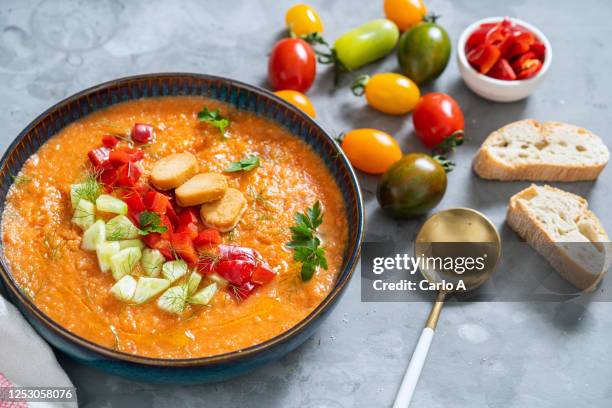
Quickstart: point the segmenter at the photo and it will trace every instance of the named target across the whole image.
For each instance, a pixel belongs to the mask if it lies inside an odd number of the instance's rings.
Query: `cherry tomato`
[[[402,75],[394,73],[383,73],[374,75],[365,82],[364,93],[368,104],[374,108],[384,113],[392,115],[400,115],[405,114],[413,110],[420,97],[420,91],[417,85],[410,79]]]
[[[316,73],[316,61],[315,54],[311,46],[303,40],[298,38],[288,38],[280,41],[275,45],[269,57],[268,70],[268,78],[274,90],[295,90],[304,93],[310,88],[314,80]]]
[[[315,118],[316,114],[315,110],[312,104],[308,98],[303,94],[297,91],[289,90],[276,91],[275,94],[286,101],[295,106],[310,116],[310,117]]]
[[[293,6],[288,10],[285,16],[285,21],[287,29],[296,36],[300,37],[301,36],[313,33],[323,33],[324,29],[323,24],[315,9],[308,5],[300,3]]]
[[[402,152],[397,142],[388,134],[379,130],[365,128],[363,129],[356,129],[346,133],[341,145],[343,150],[354,167],[367,173],[376,174],[384,173],[390,166],[402,157]]]
[[[384,11],[387,18],[395,23],[402,32],[419,23],[422,22],[427,12],[427,10],[422,0],[384,0]]]
[[[424,144],[429,148],[433,148],[455,132],[464,130],[464,116],[457,102],[451,97],[443,93],[429,93],[422,97],[415,108],[412,115],[414,128],[417,135]]]

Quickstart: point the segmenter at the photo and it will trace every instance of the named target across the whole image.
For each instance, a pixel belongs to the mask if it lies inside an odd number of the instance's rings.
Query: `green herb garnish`
[[[73,195],[77,204],[81,199],[87,200],[92,203],[95,203],[97,198],[101,194],[103,190],[102,185],[97,178],[97,174],[92,171],[88,170],[83,181],[77,185],[76,189],[73,191]]]
[[[242,171],[246,172],[254,169],[260,166],[260,159],[258,155],[249,155],[249,156],[241,160],[230,163],[224,170],[226,172],[235,172]]]
[[[325,256],[325,250],[320,246],[321,242],[317,235],[317,230],[323,221],[323,215],[321,209],[321,205],[318,200],[311,209],[310,207],[305,213],[296,213],[295,218],[296,224],[290,228],[292,234],[291,241],[287,243],[287,247],[294,249],[294,260],[302,262],[301,271],[301,277],[304,282],[310,280],[318,267],[327,270],[328,266]]]
[[[34,179],[30,176],[28,176],[24,174],[20,174],[16,175],[10,175],[13,180],[13,182],[16,186],[28,183],[32,181]]]
[[[150,211],[145,211],[140,214],[139,218],[140,228],[140,235],[147,235],[150,233],[162,233],[167,232],[168,228],[162,224],[160,215],[158,213]]]
[[[226,137],[227,129],[230,123],[229,119],[222,116],[219,109],[212,111],[209,110],[208,107],[204,107],[203,110],[198,113],[198,119],[202,122],[206,122],[219,129],[223,137]]]

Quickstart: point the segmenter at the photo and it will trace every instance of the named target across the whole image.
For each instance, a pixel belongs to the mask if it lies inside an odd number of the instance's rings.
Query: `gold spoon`
[[[441,289],[438,294],[413,354],[396,397],[393,408],[405,408],[409,406],[429,349],[446,296],[451,293],[464,293],[476,289],[489,279],[495,269],[501,253],[501,239],[495,226],[486,216],[475,210],[467,208],[453,208],[436,213],[425,222],[417,235],[415,245],[415,253],[417,257],[421,256],[447,258],[470,257],[485,257],[484,267],[480,270],[474,269],[461,274],[434,267],[421,267],[420,272],[429,283],[441,285],[442,281],[452,283],[453,289]],[[464,287],[457,288],[459,280],[463,280]]]

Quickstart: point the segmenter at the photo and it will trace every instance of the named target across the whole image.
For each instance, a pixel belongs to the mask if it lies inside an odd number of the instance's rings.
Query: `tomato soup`
[[[136,355],[171,359],[210,356],[242,349],[263,342],[291,328],[311,312],[333,288],[341,265],[347,241],[347,220],[341,192],[321,159],[302,141],[271,121],[212,100],[200,97],[166,97],[125,102],[94,113],[68,126],[44,144],[25,164],[9,192],[2,220],[4,251],[16,282],[39,309],[68,330],[102,346]],[[137,304],[120,300],[110,292],[116,281],[112,274],[101,272],[96,252],[82,250],[83,231],[74,223],[71,186],[81,181],[89,165],[88,152],[100,146],[102,136],[117,135],[120,143],[136,123],[149,123],[155,128],[155,140],[137,146],[145,153],[139,164],[142,170],[141,181],[148,182],[155,162],[171,154],[189,152],[196,157],[200,172],[223,173],[230,188],[240,191],[247,203],[239,221],[231,231],[219,232],[223,244],[251,248],[259,253],[275,274],[271,281],[258,287],[243,300],[232,295],[231,290],[220,288],[206,306],[189,304],[178,314],[159,309],[155,300]],[[317,231],[327,262],[327,269],[318,266],[310,280],[301,279],[302,262],[294,260],[295,250],[286,244],[293,238],[290,228],[296,223],[295,215],[305,211],[318,201],[322,206],[323,220]],[[214,126],[197,118],[204,106],[212,113],[217,109],[231,121],[225,136]],[[259,167],[248,171],[226,172],[228,165],[252,154],[259,156]],[[203,274],[202,287],[210,283],[211,276]]]

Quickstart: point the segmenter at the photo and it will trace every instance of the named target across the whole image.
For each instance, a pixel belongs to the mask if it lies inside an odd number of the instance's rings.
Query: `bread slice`
[[[608,236],[595,214],[588,210],[588,203],[584,198],[553,187],[532,185],[511,197],[507,214],[507,222],[514,230],[552,264],[562,277],[581,290],[592,291],[603,277],[610,265],[611,258],[610,253],[611,248]]]
[[[525,119],[507,125],[489,135],[475,156],[473,163],[474,170],[482,178],[506,181],[519,180],[542,181],[564,181],[595,180],[609,161],[609,151],[598,136],[585,129],[572,125],[559,122],[541,122],[531,119]]]

